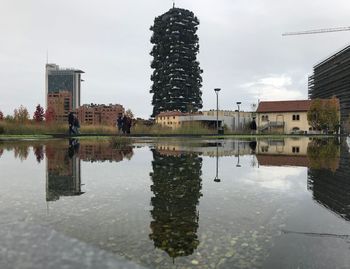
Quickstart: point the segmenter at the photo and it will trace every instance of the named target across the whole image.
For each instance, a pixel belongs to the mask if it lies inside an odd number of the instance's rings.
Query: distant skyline
[[[172,6],[172,0],[125,1],[107,0],[100,1],[66,0],[57,1],[37,0],[30,1],[10,0],[2,0],[0,12],[0,110],[7,114],[12,114],[14,109],[22,105],[26,106],[32,115],[37,104],[45,105],[45,67],[47,50],[49,54],[49,62],[58,64],[62,67],[74,67],[85,71],[81,94],[81,103],[119,103],[133,111],[136,116],[147,118],[152,112],[150,88],[151,84],[150,52],[152,47],[150,41],[151,33],[149,29],[155,17],[169,10]],[[345,0],[328,1],[274,0],[220,0],[214,1],[192,0],[177,0],[175,6],[192,10],[200,21],[198,34],[200,47],[198,59],[203,70],[203,110],[216,108],[214,88],[218,87],[222,89],[219,95],[220,109],[237,109],[235,103],[241,100],[243,109],[247,110],[258,100],[282,100],[307,98],[307,78],[315,64],[349,44],[350,31],[315,35],[282,37],[283,32],[345,26],[349,26],[350,2]]]

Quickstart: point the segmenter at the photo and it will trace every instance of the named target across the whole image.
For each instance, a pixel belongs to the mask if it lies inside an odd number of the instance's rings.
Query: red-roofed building
[[[264,101],[259,103],[257,110],[257,122],[258,128],[260,132],[269,132],[290,134],[293,133],[307,133],[313,130],[308,123],[307,117],[307,113],[310,108],[312,100],[294,100],[292,101]]]

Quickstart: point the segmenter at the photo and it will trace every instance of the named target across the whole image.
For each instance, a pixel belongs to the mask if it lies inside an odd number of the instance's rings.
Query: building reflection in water
[[[294,138],[270,139],[262,139],[257,141],[256,151],[256,155],[258,162],[260,166],[301,166],[305,167],[309,166],[309,160],[307,155],[308,147],[310,140],[306,137],[296,139]]]
[[[287,166],[304,167],[308,168],[307,189],[312,193],[314,201],[316,202],[345,220],[350,221],[350,155],[348,149],[345,145],[340,146],[338,139],[329,139],[325,140],[317,139],[310,139],[306,138],[296,139],[287,138],[287,139],[268,141],[262,141],[258,142],[258,149],[257,158],[261,166]]]
[[[329,145],[323,146],[323,152],[319,152],[318,155],[320,156],[324,155],[322,160],[319,161],[320,164],[325,163],[331,168],[329,169],[325,169],[320,166],[308,169],[308,188],[312,193],[315,201],[345,220],[350,221],[350,157],[348,149],[345,147],[340,147],[340,161],[337,167],[334,166],[333,154],[337,151],[337,145],[333,143],[333,146]]]
[[[46,154],[46,201],[57,201],[62,196],[78,196],[84,193],[81,189],[81,161],[92,162],[102,162],[106,161],[113,162],[117,162],[121,161],[125,158],[130,160],[133,155],[133,150],[132,146],[127,146],[123,148],[119,149],[111,147],[109,140],[96,142],[87,140],[80,142],[76,139],[70,139],[69,142],[65,140],[48,141],[45,143],[34,141],[24,141],[7,143],[0,143],[0,157],[5,150],[14,152],[14,156],[22,161],[27,160],[31,147],[38,163],[44,160]]]
[[[48,143],[46,146],[47,168],[46,177],[46,201],[56,201],[62,196],[78,196],[84,193],[81,189],[81,161],[92,162],[103,162],[107,161],[112,162],[118,162],[123,160],[124,158],[131,159],[133,155],[133,148],[130,146],[120,149],[116,149],[110,146],[109,142],[98,142],[82,141],[80,144],[79,140],[71,139],[68,146],[66,141],[62,141],[55,143]]]
[[[199,244],[197,233],[198,228],[199,214],[197,207],[201,196],[202,182],[201,175],[202,159],[197,153],[188,153],[172,150],[158,150],[152,149],[153,159],[152,164],[153,170],[150,174],[152,181],[151,190],[154,195],[151,199],[151,204],[153,208],[150,213],[153,219],[150,225],[152,231],[149,237],[154,243],[155,247],[164,250],[168,255],[174,259],[180,256],[187,256],[192,254]]]
[[[54,201],[58,200],[62,196],[78,196],[85,193],[81,191],[81,161],[79,155],[79,149],[80,145],[78,140],[74,139],[70,139],[68,149],[65,147],[52,147],[48,144],[46,148],[47,158],[46,189],[46,201]]]

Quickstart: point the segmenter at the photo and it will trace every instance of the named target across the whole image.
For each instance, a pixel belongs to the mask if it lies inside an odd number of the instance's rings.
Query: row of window
[[[160,120],[164,120],[163,119],[164,118],[165,121],[165,119],[169,120],[170,117],[165,117],[159,117]],[[173,116],[173,119],[175,119],[175,116]]]
[[[168,125],[177,124],[177,122],[173,122],[169,121],[171,122],[163,122],[163,125],[168,124]],[[178,124],[181,124],[181,122],[178,122]]]
[[[292,115],[292,120],[294,121],[298,121],[300,120],[300,116],[299,114],[296,114]],[[261,120],[264,121],[269,121],[269,116],[267,115],[262,115]]]
[[[296,153],[294,154],[300,153],[300,147],[294,146],[292,148],[292,153]],[[269,146],[261,146],[261,152],[263,152],[267,153],[269,148]]]

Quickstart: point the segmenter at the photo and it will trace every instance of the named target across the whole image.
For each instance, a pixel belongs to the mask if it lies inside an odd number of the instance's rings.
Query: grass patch
[[[51,133],[66,133],[68,129],[66,125],[60,124],[50,124],[40,123],[30,122],[24,123],[14,122],[10,122],[2,121],[4,122],[0,122],[0,130],[2,131],[2,135],[43,135]]]
[[[113,148],[120,149],[127,147],[132,145],[134,141],[133,140],[132,138],[123,136],[114,136],[110,138],[110,144]]]
[[[231,133],[226,130],[224,135],[217,135],[216,129],[211,129],[199,123],[195,122],[182,125],[181,127],[174,129],[156,124],[154,125],[135,124],[131,129],[131,135],[157,136],[168,135],[166,136],[177,135],[196,135],[211,138],[242,138],[265,137],[281,138],[286,137],[291,137],[291,135],[275,134],[245,134]],[[0,121],[0,137],[7,137],[26,136],[21,138],[47,138],[47,136],[45,135],[56,134],[68,135],[68,124],[46,124],[45,122],[41,123],[37,123],[32,121],[24,123]],[[92,125],[82,125],[79,132],[83,135],[99,136],[97,135],[108,135],[113,136],[117,134],[117,128],[114,126]],[[301,137],[305,135],[295,135],[295,137]],[[318,135],[318,137],[325,137],[325,135]]]
[[[12,122],[2,121],[0,124],[0,135],[34,135],[57,134],[68,134],[68,124],[57,123],[57,124],[53,123],[47,124],[44,122],[40,123],[32,122],[21,123],[17,122]],[[99,125],[95,126],[91,125],[83,125],[80,129],[80,133],[85,134],[107,134],[114,135],[117,131],[116,127],[112,126],[107,126]]]
[[[135,125],[131,130],[131,134],[135,134],[156,135],[182,135],[180,134],[189,135],[196,135],[215,134],[216,130],[208,128],[199,123],[187,123],[189,124],[185,124],[178,128],[174,129],[167,127],[162,126],[157,124],[149,126],[143,125]]]
[[[51,139],[54,138],[50,135],[0,135],[0,141],[17,140],[36,140],[47,139]]]

